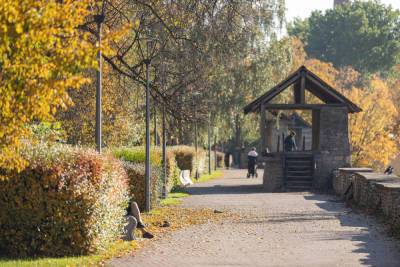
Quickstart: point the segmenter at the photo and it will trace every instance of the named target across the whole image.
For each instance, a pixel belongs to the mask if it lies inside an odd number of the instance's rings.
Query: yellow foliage
[[[356,71],[349,67],[338,70],[334,68],[332,64],[320,61],[316,59],[310,59],[305,62],[306,66],[339,91],[364,110],[359,113],[349,115],[350,140],[352,148],[352,161],[354,166],[367,166],[382,169],[395,157],[398,152],[399,144],[395,141],[397,122],[398,110],[390,88],[388,82],[376,76],[368,79],[361,82],[360,74]]]
[[[27,124],[33,121],[51,121],[58,107],[64,108],[71,104],[67,89],[76,89],[87,83],[89,79],[82,77],[82,70],[88,68],[95,67],[96,49],[89,41],[89,35],[80,31],[76,28],[83,23],[88,14],[88,8],[89,0],[76,1],[72,0],[59,1],[55,0],[42,1],[32,0],[2,0],[0,7],[0,52],[2,56],[0,62],[0,167],[21,169],[26,163],[18,156],[21,140],[28,135]]]

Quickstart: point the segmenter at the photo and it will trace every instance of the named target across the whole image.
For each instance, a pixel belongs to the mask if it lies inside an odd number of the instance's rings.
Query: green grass
[[[117,241],[109,247],[106,251],[100,252],[96,254],[88,256],[76,256],[57,258],[49,258],[27,259],[12,259],[0,258],[0,266],[3,267],[54,267],[77,266],[98,266],[103,262],[114,257],[120,256],[125,254],[139,247],[135,241],[129,242],[121,241]]]
[[[201,175],[199,179],[197,180],[194,179],[194,180],[196,183],[201,182],[199,183],[204,182],[205,182],[210,180],[222,177],[223,174],[222,171],[215,171],[210,174]]]
[[[188,196],[190,195],[186,193],[179,190],[179,192],[170,192],[167,197],[166,199],[162,199],[160,202],[160,205],[163,206],[175,206],[181,204],[182,202],[181,198],[183,198]]]

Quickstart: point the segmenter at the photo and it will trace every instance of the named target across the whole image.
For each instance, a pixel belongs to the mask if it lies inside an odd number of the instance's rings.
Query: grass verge
[[[199,183],[204,182],[205,182],[210,180],[222,177],[223,174],[222,171],[215,171],[210,174],[207,174],[201,175],[199,179],[198,180],[194,180],[196,183],[201,182]]]
[[[189,194],[185,192],[170,192],[167,197],[166,199],[162,199],[159,204],[163,207],[168,206],[174,206],[178,205],[182,203],[182,198],[189,196]]]
[[[136,249],[139,247],[137,241],[127,242],[120,240],[114,243],[106,250],[93,255],[87,256],[75,256],[59,258],[50,258],[28,259],[10,259],[0,258],[0,266],[3,267],[55,267],[78,266],[101,266],[109,259],[123,255]]]

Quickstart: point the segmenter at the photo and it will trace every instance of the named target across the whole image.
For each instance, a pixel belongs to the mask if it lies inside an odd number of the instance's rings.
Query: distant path
[[[395,267],[400,266],[400,242],[386,236],[372,218],[353,213],[332,196],[308,193],[263,193],[260,186],[261,178],[252,180],[244,178],[245,170],[225,171],[224,178],[192,186],[189,190],[192,195],[184,200],[184,205],[192,208],[209,207],[221,210],[227,209],[244,216],[243,220],[236,222],[228,222],[195,226],[175,232],[168,238],[155,242],[150,246],[141,250],[134,256],[116,259],[110,263],[114,266],[171,267],[188,266],[352,266],[377,266],[382,267],[391,266]]]

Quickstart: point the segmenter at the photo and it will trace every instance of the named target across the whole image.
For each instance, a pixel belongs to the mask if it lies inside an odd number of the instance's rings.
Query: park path
[[[364,266],[395,267],[400,266],[400,242],[387,236],[373,218],[352,212],[333,196],[309,193],[263,193],[260,187],[261,179],[244,179],[245,172],[240,170],[224,171],[224,178],[192,186],[189,190],[192,195],[184,200],[184,206],[195,208],[206,207],[221,210],[230,210],[243,219],[217,223],[211,223],[190,227],[176,232],[164,239],[156,241],[149,246],[139,251],[133,256],[116,259],[110,262],[111,266],[169,267],[192,266],[352,266]]]

